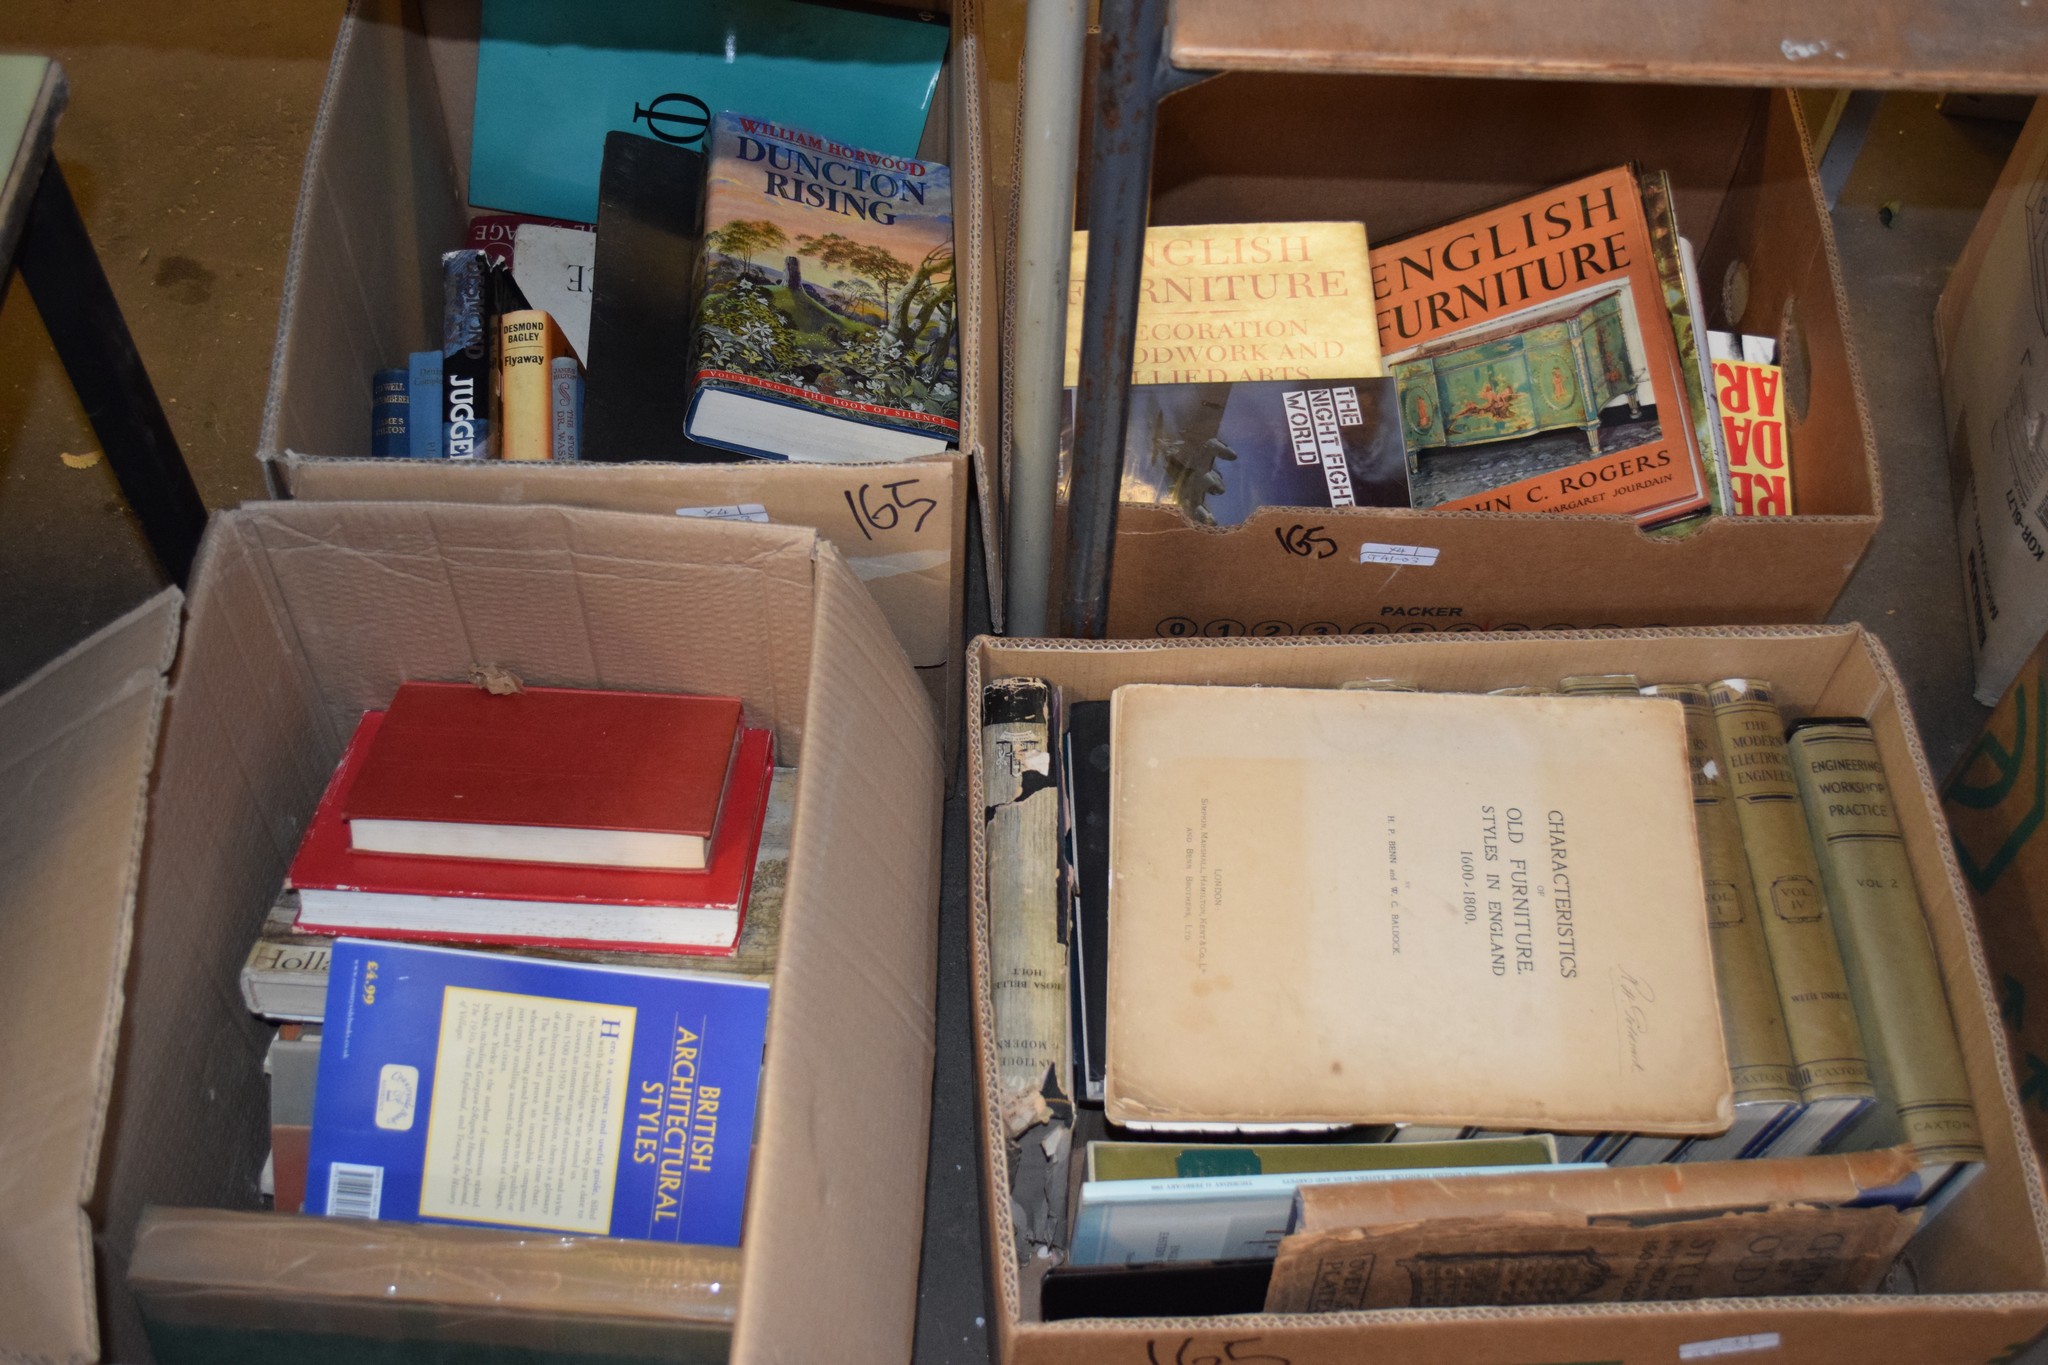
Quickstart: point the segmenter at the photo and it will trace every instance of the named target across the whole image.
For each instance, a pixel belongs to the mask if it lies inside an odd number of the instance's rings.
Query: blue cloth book
[[[707,0],[683,5],[654,0],[612,0],[602,5],[571,5],[552,0],[484,0],[478,58],[470,185],[472,205],[594,223],[605,136],[613,130],[700,148],[713,114],[740,109],[900,157],[916,153],[934,96],[949,35],[944,23],[784,0]]]
[[[441,458],[444,453],[441,441],[441,390],[442,356],[438,349],[411,353],[409,357],[408,384],[413,409],[422,415],[420,420],[412,422],[409,429],[409,458]]]
[[[378,370],[373,375],[371,452],[374,457],[405,457],[409,452],[410,434],[410,400],[407,371],[395,368]]]
[[[400,1221],[441,1222],[725,1246],[740,1244],[769,991],[764,983],[542,960],[405,944],[342,939],[333,949],[308,1169],[306,1212]]]

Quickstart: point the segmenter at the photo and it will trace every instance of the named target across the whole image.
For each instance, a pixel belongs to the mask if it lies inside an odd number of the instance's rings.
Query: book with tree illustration
[[[688,434],[697,441],[767,458],[841,462],[906,458],[945,449],[957,434],[959,393],[958,327],[948,169],[928,161],[876,153],[764,120],[723,112],[713,123],[705,197],[705,227],[693,344]]]

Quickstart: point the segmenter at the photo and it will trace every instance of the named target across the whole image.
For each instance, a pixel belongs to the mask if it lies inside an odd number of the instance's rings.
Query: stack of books
[[[1100,1312],[1118,1294],[1162,1313],[1215,1296],[1253,1310],[1382,1306],[1314,1289],[1347,1255],[1547,1252],[1566,1229],[1584,1241],[1589,1217],[1652,1218],[1652,1190],[1691,1192],[1667,1207],[1689,1219],[1754,1214],[1753,1232],[1841,1248],[1813,1286],[1868,1291],[1910,1233],[1979,1170],[1984,1154],[1946,998],[1871,728],[1861,720],[1805,717],[1789,729],[1766,680],[1660,683],[1601,673],[1474,694],[1424,693],[1401,679],[1364,679],[1337,690],[1126,684],[1106,699],[1069,699],[1036,678],[996,679],[982,698],[995,1046],[1023,1235],[1061,1263],[1047,1276],[1047,1311]],[[1086,1166],[1069,1206],[1060,1132],[1118,1136],[1084,1143]],[[1666,1255],[1634,1226],[1607,1250],[1626,1261]],[[1526,1215],[1526,1246],[1487,1240]],[[1625,1168],[1678,1163],[1646,1184]],[[1343,1212],[1384,1185],[1369,1218]],[[1410,1241],[1368,1245],[1383,1224]],[[1775,1271],[1743,1292],[1782,1292]]]
[[[736,698],[531,687],[500,694],[470,683],[409,682],[357,724],[241,975],[246,1004],[282,1025],[265,1064],[273,1085],[273,1149],[266,1179],[278,1209],[342,1216],[551,1230],[717,1246],[738,1245],[792,808],[793,773],[773,767],[773,734],[745,726]]]

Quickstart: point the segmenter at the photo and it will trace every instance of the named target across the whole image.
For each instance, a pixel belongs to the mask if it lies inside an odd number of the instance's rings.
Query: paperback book
[[[960,382],[950,172],[935,162],[863,148],[771,120],[727,112],[715,118],[709,140],[702,258],[698,274],[688,433],[695,440],[760,457],[837,462],[905,458],[944,450],[958,433]]]
[[[305,1208],[327,1216],[468,1224],[730,1247],[740,1241],[769,994],[766,985],[669,973],[604,968],[421,946],[342,940],[336,944],[314,1110]]]

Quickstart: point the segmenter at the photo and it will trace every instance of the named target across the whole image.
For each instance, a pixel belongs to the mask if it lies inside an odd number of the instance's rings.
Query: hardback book
[[[1952,1015],[1882,759],[1871,726],[1861,719],[1812,718],[1796,724],[1787,741],[1853,998],[1870,1055],[1879,1100],[1848,1140],[1858,1146],[1910,1145],[1927,1179],[1936,1183],[1953,1168],[1981,1166],[1984,1149]]]
[[[279,1212],[296,1213],[303,1209],[322,1032],[317,1025],[286,1024],[273,1036],[262,1067],[270,1082],[272,1205]]]
[[[999,678],[988,684],[980,701],[989,905],[989,971],[999,1112],[1010,1151],[1012,1195],[1030,1242],[1064,1248],[1072,1122],[1066,923],[1062,905],[1059,838],[1059,788],[1054,766],[1054,735],[1058,733],[1057,692],[1041,679]]]
[[[560,227],[541,224],[522,224],[515,231],[514,278],[532,306],[549,314],[559,326],[576,360],[587,363],[590,311],[594,285],[596,234],[588,226]]]
[[[1698,448],[1686,394],[1684,367],[1666,308],[1636,177],[1627,167],[1617,167],[1372,250],[1374,300],[1385,363],[1397,381],[1415,506],[1467,510],[1621,513],[1653,526],[1708,510],[1710,480]]]
[[[376,937],[682,953],[730,953],[738,939],[769,782],[772,736],[766,729],[745,731],[709,863],[703,870],[591,866],[359,852],[350,848],[344,810],[385,713],[367,712],[314,816],[287,878],[302,900],[298,927],[315,932]]]
[[[499,375],[502,428],[499,439],[499,458],[517,461],[540,461],[554,458],[554,362],[559,359],[575,360],[567,341],[551,316],[540,309],[523,309],[503,314],[499,320]]]
[[[1640,188],[1655,268],[1678,355],[1685,397],[1700,455],[1709,475],[1707,486],[1711,512],[1725,515],[1730,509],[1731,492],[1725,455],[1719,441],[1719,418],[1712,401],[1713,375],[1707,348],[1706,328],[1695,281],[1696,271],[1687,270],[1688,244],[1680,234],[1672,188],[1666,171],[1649,171],[1641,175]]]
[[[1247,1175],[1467,1167],[1555,1165],[1556,1143],[1549,1135],[1534,1134],[1425,1144],[1355,1143],[1194,1144],[1165,1142],[1093,1141],[1086,1144],[1086,1177],[1087,1181],[1158,1180]]]
[[[1461,1166],[1437,1168],[1294,1171],[1249,1175],[1083,1182],[1076,1207],[1074,1235],[1066,1263],[1079,1265],[1240,1259],[1273,1256],[1290,1227],[1296,1190],[1307,1186],[1405,1180],[1436,1181],[1546,1169],[1546,1164],[1514,1167]]]
[[[1804,1111],[1769,1139],[1768,1153],[1790,1157],[1823,1149],[1873,1102],[1872,1074],[1846,976],[1831,913],[1784,740],[1785,724],[1768,681],[1731,677],[1708,686],[1755,894],[1762,919]]]
[[[699,869],[704,867],[742,731],[738,698],[667,693],[532,687],[502,696],[471,684],[413,681],[398,687],[345,804],[350,848],[356,851],[640,868]]]
[[[550,360],[550,418],[552,426],[551,458],[558,461],[574,461],[581,459],[580,436],[584,398],[584,377],[574,356],[559,356]]]
[[[1106,1058],[1107,968],[1109,937],[1109,702],[1079,702],[1065,708],[1066,720],[1060,769],[1074,851],[1069,899],[1069,1000],[1074,1057],[1075,1097],[1097,1105],[1102,1102]]]
[[[1570,675],[1560,679],[1557,690],[1561,695],[1607,695],[1628,696],[1641,695],[1641,684],[1636,675],[1627,673]]]
[[[915,156],[937,91],[949,36],[946,24],[906,11],[838,7],[790,0],[741,0],[715,6],[620,0],[598,6],[562,6],[543,0],[484,0],[477,54],[469,191],[471,203],[588,223],[597,217],[602,146],[609,132],[632,132],[686,146],[700,146],[717,111],[742,109],[897,157]]]
[[[1126,685],[1112,695],[1112,893],[1106,1114],[1113,1123],[1199,1128],[1272,1121],[1412,1124],[1682,1134],[1723,1132],[1732,1119],[1680,708],[1640,697],[1518,697],[1274,688]]]
[[[691,441],[686,435],[689,389],[676,379],[687,372],[695,293],[694,275],[701,252],[705,155],[699,150],[625,132],[611,132],[605,137],[598,212],[582,459],[607,462],[656,461],[705,462],[729,460],[731,453]]]
[[[448,458],[469,459],[494,458],[499,451],[498,318],[504,313],[527,307],[511,278],[509,268],[478,249],[463,249],[443,254],[442,411],[442,449]]]
[[[1733,510],[1733,483],[1729,470],[1726,440],[1717,401],[1715,377],[1712,368],[1712,332],[1706,329],[1708,312],[1698,270],[1697,254],[1690,240],[1681,236],[1678,241],[1681,265],[1695,328],[1695,353],[1693,358],[1699,372],[1699,380],[1707,411],[1705,423],[1696,425],[1695,435],[1704,456],[1710,459],[1719,496],[1715,509],[1726,514]]]
[[[241,973],[243,1000],[252,1012],[277,1021],[322,1022],[334,936],[299,929],[299,892],[286,888],[272,906]],[[688,970],[763,981],[772,979],[780,934],[782,897],[786,885],[796,781],[795,769],[776,768],[773,775],[742,918],[740,936],[731,953],[693,956]],[[611,966],[669,969],[675,965],[674,954],[603,950],[521,943],[514,949],[522,955]]]
[[[509,267],[516,265],[517,234],[521,228],[538,226],[589,232],[589,224],[520,213],[485,213],[473,216],[469,222],[464,245],[468,248],[482,251],[493,260]]]
[[[726,112],[715,119],[710,139],[690,375],[689,435],[696,440],[756,457],[832,462],[900,459],[945,450],[958,434],[960,378],[950,172],[938,163],[856,146],[772,120]]]
[[[1596,1219],[1690,1215],[1786,1204],[1848,1205],[1898,1202],[1918,1179],[1914,1161],[1905,1150],[1891,1149],[1823,1157],[1699,1163],[1649,1168],[1574,1165],[1454,1182],[1412,1182],[1303,1187],[1297,1200],[1296,1231],[1321,1231],[1467,1218],[1502,1220],[1555,1208]]]
[[[1771,1296],[1876,1293],[1921,1219],[1921,1211],[1882,1207],[1835,1208],[1788,1206],[1637,1220],[1592,1217],[1564,1205],[1514,1219],[1456,1219],[1290,1235],[1280,1245],[1263,1310],[1272,1313],[1349,1312],[1384,1308],[1431,1309],[1555,1304],[1640,1303]]]
[[[1131,389],[1120,497],[1122,502],[1174,505],[1200,525],[1237,525],[1263,507],[1409,506],[1408,473],[1392,379],[1373,377],[1328,382],[1298,381],[1153,384]],[[1074,390],[1066,392],[1061,451],[1063,469],[1071,460]]]
[[[442,353],[437,350],[410,353],[408,371],[408,392],[420,415],[420,420],[409,422],[409,458],[441,458],[446,453],[442,443]]]
[[[1712,346],[1716,396],[1734,492],[1734,512],[1748,516],[1790,516],[1796,511],[1792,485],[1783,370],[1767,360],[1755,358],[1759,350],[1774,356],[1776,345],[1767,338],[1742,337],[1740,354],[1730,343],[1737,339],[1731,334],[1714,333]]]
[[[1673,698],[1683,707],[1721,1019],[1734,1088],[1735,1121],[1726,1134],[1693,1140],[1683,1155],[1690,1160],[1730,1159],[1745,1155],[1753,1144],[1791,1118],[1801,1099],[1768,945],[1759,912],[1718,729],[1706,688],[1692,684],[1659,684],[1643,688],[1644,695]],[[1618,1164],[1665,1159],[1675,1154],[1632,1143],[1612,1159]]]
[[[328,1216],[525,1228],[551,1232],[729,1246],[740,1242],[770,988],[747,981],[556,962],[421,946],[344,939],[337,942],[316,1096],[306,1210]]]
[[[410,394],[408,372],[403,369],[380,369],[373,374],[371,453],[373,457],[408,457],[410,453]]]
[[[240,972],[239,982],[244,1003],[251,1013],[279,1021],[318,1022],[322,1017],[333,941],[329,937],[302,932],[295,926],[300,907],[296,893],[286,889],[273,904]]]

